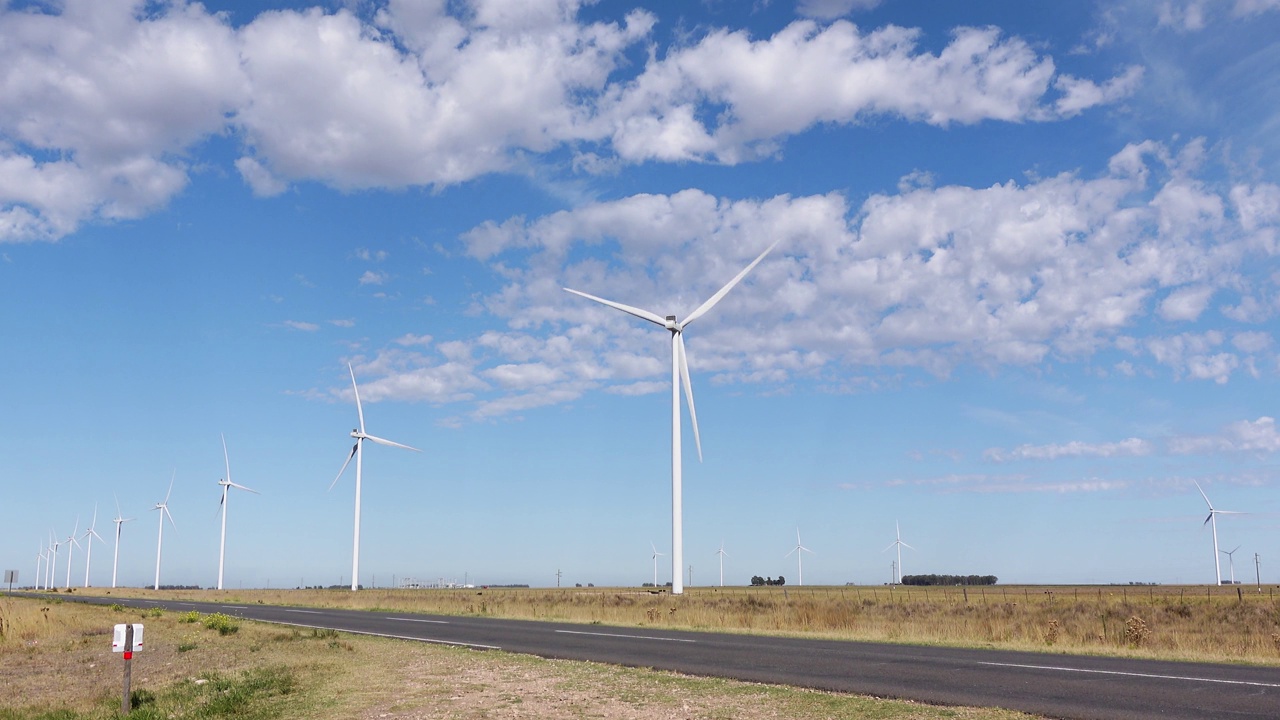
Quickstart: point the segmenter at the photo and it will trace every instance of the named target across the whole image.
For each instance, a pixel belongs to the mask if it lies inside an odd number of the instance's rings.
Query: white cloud
[[[1177,289],[1160,303],[1160,315],[1167,320],[1178,321],[1194,321],[1201,315],[1213,294],[1215,288],[1202,286]]]
[[[1121,75],[1111,79],[1100,85],[1090,80],[1061,75],[1055,82],[1055,88],[1064,94],[1055,102],[1056,114],[1061,117],[1071,117],[1091,107],[1113,103],[1131,96],[1137,89],[1145,72],[1143,67],[1131,66]]]
[[[1215,435],[1189,436],[1172,439],[1169,443],[1169,451],[1176,454],[1198,454],[1224,452],[1247,452],[1270,453],[1280,450],[1280,435],[1277,431],[1274,418],[1263,416],[1254,421],[1243,420],[1231,424]]]
[[[1034,445],[1022,445],[1010,450],[994,448],[984,451],[984,458],[996,462],[1004,462],[1022,460],[1054,460],[1062,458],[1143,456],[1151,453],[1153,449],[1148,441],[1137,438],[1130,438],[1122,441],[1111,443],[1087,443],[1075,441],[1064,444]]]
[[[848,15],[856,11],[866,11],[871,10],[879,6],[883,0],[800,0],[797,4],[797,12],[804,16],[828,20]]]
[[[1025,493],[1029,492],[1062,494],[1080,492],[1102,492],[1122,489],[1128,486],[1126,482],[1090,478],[1078,480],[1053,482],[1035,481],[1031,476],[1023,475],[952,474],[940,476],[914,479],[898,479],[887,482],[891,486],[903,486],[908,485],[929,488],[943,492],[997,493]],[[850,489],[861,489],[851,485],[844,485]]]
[[[241,157],[235,161],[235,166],[240,173],[245,182],[249,184],[254,194],[260,197],[271,197],[281,194],[288,188],[288,184],[273,175],[260,163],[256,159],[249,157]]]
[[[360,285],[371,285],[380,286],[386,283],[389,279],[389,275],[383,272],[368,270],[362,274],[358,280]]]
[[[333,326],[343,328],[350,328],[354,327],[356,323],[353,319],[334,319],[329,321]]]
[[[306,332],[314,332],[319,330],[319,325],[312,322],[287,320],[282,323],[283,326],[293,329]]]
[[[1246,17],[1267,12],[1280,10],[1280,0],[1236,0],[1233,10],[1233,14],[1238,17]]]

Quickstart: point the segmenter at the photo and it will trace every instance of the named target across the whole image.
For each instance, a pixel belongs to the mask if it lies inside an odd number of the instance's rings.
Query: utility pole
[[[693,585],[693,567],[690,563],[688,570],[688,585],[691,586]]]
[[[898,581],[897,578],[896,560],[891,561],[891,587],[896,586]]]
[[[1259,554],[1255,552],[1255,560],[1256,582],[1259,592],[1261,591],[1260,584],[1260,558]]]
[[[557,588],[561,587],[561,580],[562,574],[561,570],[558,569],[556,573],[557,583]]]

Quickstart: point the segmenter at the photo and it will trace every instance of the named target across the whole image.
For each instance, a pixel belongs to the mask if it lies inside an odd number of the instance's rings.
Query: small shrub
[[[159,607],[153,608],[145,613],[143,617],[148,617],[159,618],[163,616],[163,612]]]
[[[124,607],[118,603],[114,603],[109,606],[109,608],[111,611],[119,613],[124,611]]]
[[[1043,636],[1045,643],[1050,646],[1054,645],[1059,638],[1060,633],[1058,621],[1056,620],[1050,620],[1047,628]]]
[[[200,614],[198,611],[192,610],[181,615],[179,619],[179,623],[195,623],[200,622]]]
[[[1126,624],[1125,635],[1126,641],[1135,648],[1143,646],[1150,639],[1150,631],[1145,621],[1141,618],[1137,616],[1131,616]]]
[[[217,630],[220,635],[228,635],[238,632],[239,626],[234,619],[222,613],[212,613],[204,617],[203,623],[206,628]]]
[[[180,653],[195,649],[198,646],[193,642],[183,642],[178,645],[177,650]]]

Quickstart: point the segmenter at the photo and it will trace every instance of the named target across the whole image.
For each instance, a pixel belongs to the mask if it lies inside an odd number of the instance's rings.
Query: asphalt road
[[[682,673],[914,700],[933,704],[1002,707],[1058,718],[1095,719],[1181,718],[1200,720],[1207,718],[1280,718],[1280,669],[1275,668],[916,646],[694,632],[404,613],[108,598],[62,598],[92,603],[225,613],[246,619],[428,642],[677,671]]]

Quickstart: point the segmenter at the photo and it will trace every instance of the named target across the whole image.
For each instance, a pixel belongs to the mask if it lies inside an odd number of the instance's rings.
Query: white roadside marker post
[[[143,624],[118,624],[114,626],[112,652],[122,652],[124,661],[123,678],[123,692],[121,710],[122,715],[128,715],[131,710],[131,662],[134,652],[141,651],[143,646]]]

